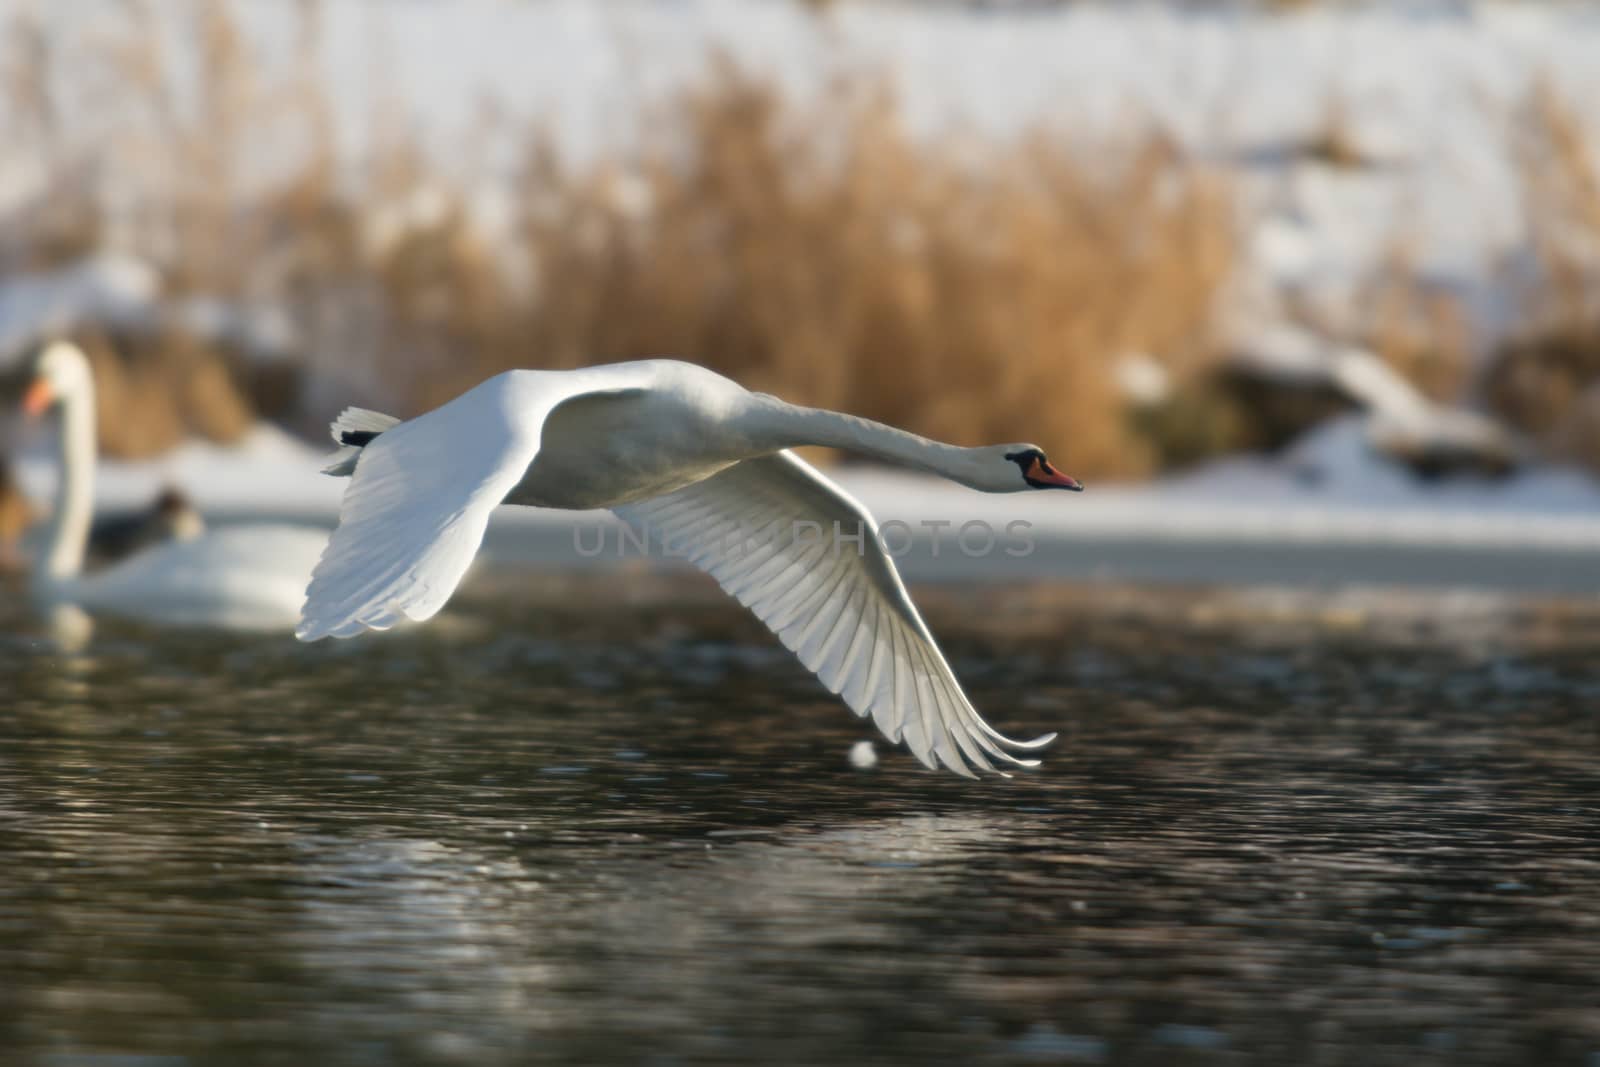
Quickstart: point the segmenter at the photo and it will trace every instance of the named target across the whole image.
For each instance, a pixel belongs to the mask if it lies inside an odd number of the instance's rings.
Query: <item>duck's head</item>
[[[153,518],[166,535],[175,540],[193,540],[205,532],[205,522],[188,495],[176,487],[168,486],[158,496],[154,505]]]
[[[22,407],[28,415],[39,416],[53,405],[90,387],[91,371],[87,357],[77,346],[69,342],[58,341],[48,344],[34,359],[32,380],[23,396]]]

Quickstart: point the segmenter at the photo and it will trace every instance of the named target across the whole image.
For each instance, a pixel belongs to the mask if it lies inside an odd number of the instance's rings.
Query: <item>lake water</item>
[[[735,607],[703,583],[634,573],[563,579],[483,574],[450,614],[412,632],[324,645],[103,626],[83,652],[58,652],[6,591],[0,619],[0,1061],[45,1065],[650,1063],[1600,1063],[1600,608],[1469,596],[1163,593],[1105,587],[940,587],[919,593],[975,703],[1007,732],[1062,731],[1041,773],[976,783],[933,774],[885,744],[875,770],[854,770],[846,752],[871,734]]]

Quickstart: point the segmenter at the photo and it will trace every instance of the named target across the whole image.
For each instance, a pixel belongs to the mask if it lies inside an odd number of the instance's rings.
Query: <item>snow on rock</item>
[[[237,303],[204,296],[174,301],[164,298],[158,270],[138,257],[106,252],[93,255],[52,271],[13,277],[0,284],[0,368],[11,366],[36,347],[53,338],[84,329],[137,334],[172,328],[206,341],[228,345],[241,353],[266,361],[283,360],[296,351],[299,339],[285,312],[270,305]]]
[[[1368,446],[1430,474],[1465,468],[1502,474],[1525,459],[1525,449],[1505,427],[1491,417],[1467,409],[1447,407],[1430,401],[1374,352],[1355,346],[1340,344],[1300,327],[1279,325],[1262,328],[1234,351],[1231,369],[1265,383],[1293,389],[1325,388],[1342,396],[1365,412],[1364,436]]]
[[[1145,353],[1129,353],[1116,361],[1113,367],[1113,375],[1122,394],[1132,405],[1144,407],[1154,407],[1169,399],[1173,389],[1171,376],[1161,363]]]
[[[1232,354],[1231,364],[1240,371],[1277,383],[1296,386],[1333,385],[1331,346],[1327,340],[1305,329],[1285,324],[1267,324],[1247,332]]]
[[[284,309],[266,304],[236,303],[208,297],[193,297],[173,304],[165,321],[198,338],[226,345],[261,364],[292,361],[300,350],[301,340],[294,324]]]
[[[0,285],[0,366],[12,365],[32,347],[51,337],[87,326],[148,329],[156,320],[160,283],[157,274],[148,264],[130,257],[101,254],[54,271],[14,278]]]
[[[1367,428],[1367,437],[1373,448],[1388,456],[1399,459],[1420,473],[1433,476],[1470,471],[1492,475],[1504,475],[1526,458],[1526,449],[1508,430],[1495,420],[1473,411],[1432,405],[1405,418],[1391,419],[1380,413],[1372,417]]]
[[[1350,347],[1340,347],[1330,360],[1331,377],[1347,395],[1359,401],[1369,413],[1367,438],[1374,448],[1423,472],[1436,474],[1458,469],[1474,469],[1488,473],[1505,473],[1522,459],[1524,450],[1510,431],[1493,418],[1468,409],[1447,407],[1428,400],[1373,352]]]
[[[100,460],[96,475],[96,509],[115,511],[143,508],[167,486],[182,490],[203,515],[258,515],[331,521],[335,515],[346,481],[319,473],[331,448],[312,447],[267,424],[257,424],[239,444],[228,446],[192,440],[157,459],[140,461]],[[30,497],[44,505],[53,495],[56,475],[54,454],[47,441],[53,431],[31,435],[30,445],[16,462],[18,480]]]
[[[1513,526],[1494,530],[1494,537],[1515,539],[1514,523],[1528,521],[1530,543],[1545,535],[1532,531],[1546,520],[1554,520],[1551,537],[1580,544],[1584,536],[1600,536],[1600,484],[1576,469],[1556,466],[1530,466],[1504,478],[1488,479],[1466,475],[1434,480],[1388,461],[1372,447],[1372,424],[1366,415],[1352,414],[1330,420],[1310,431],[1279,457],[1235,456],[1156,484],[1147,491],[1181,504],[1224,500],[1245,508],[1278,508],[1285,515],[1310,509],[1327,516],[1369,517],[1377,530],[1386,515],[1409,516],[1414,523],[1424,516],[1441,528],[1455,527],[1460,536],[1470,538],[1477,519],[1507,520]],[[1558,533],[1567,520],[1582,520],[1568,528],[1569,537]]]

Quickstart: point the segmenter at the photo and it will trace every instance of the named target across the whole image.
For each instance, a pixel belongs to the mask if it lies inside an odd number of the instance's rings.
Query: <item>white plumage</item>
[[[254,630],[288,630],[298,619],[308,576],[327,543],[327,534],[315,528],[268,524],[223,528],[145,548],[104,569],[87,574],[81,572],[92,518],[94,469],[96,464],[95,405],[92,375],[87,357],[74,345],[57,342],[39,354],[24,406],[35,415],[54,405],[61,406],[60,476],[45,556],[31,577],[31,595],[43,605],[72,604],[87,611],[162,623]]]
[[[192,540],[163,542],[101,571],[37,586],[46,601],[71,603],[91,612],[175,626],[217,627],[243,631],[288,631],[296,624],[309,576],[327,542],[326,533],[313,528],[271,524],[216,528]]]
[[[457,586],[479,547],[491,512],[515,486],[536,452],[539,426],[519,420],[500,390],[473,390],[423,418],[394,426],[361,450],[359,464],[343,499],[339,528],[315,570],[297,635],[304,639],[353,636],[367,629],[388,629],[406,617],[426,620],[439,610]]]
[[[383,429],[382,417],[353,409],[334,424],[335,441],[359,454],[335,456],[331,471],[354,470],[337,529],[314,573],[298,634],[303,640],[346,636],[436,614],[459,583],[481,542],[491,510],[502,502],[563,508],[611,508],[653,544],[674,546],[756,614],[828,688],[930,767],[942,765],[962,774],[1037,763],[1013,754],[1048,745],[1054,734],[1030,741],[1011,740],[989,726],[968,701],[905,590],[865,508],[788,449],[809,444],[845,448],[934,472],[990,493],[1078,487],[1030,444],[959,449],[852,416],[789,405],[691,364],[656,359],[566,372],[514,371],[493,378],[431,413]],[[830,536],[795,537],[796,523]]]

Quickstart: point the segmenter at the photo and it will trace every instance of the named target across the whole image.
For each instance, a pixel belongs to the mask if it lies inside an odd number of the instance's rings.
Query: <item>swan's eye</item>
[[[1006,454],[1004,458],[1009,461],[1016,463],[1025,475],[1029,470],[1035,461],[1046,461],[1043,453],[1035,448]]]

